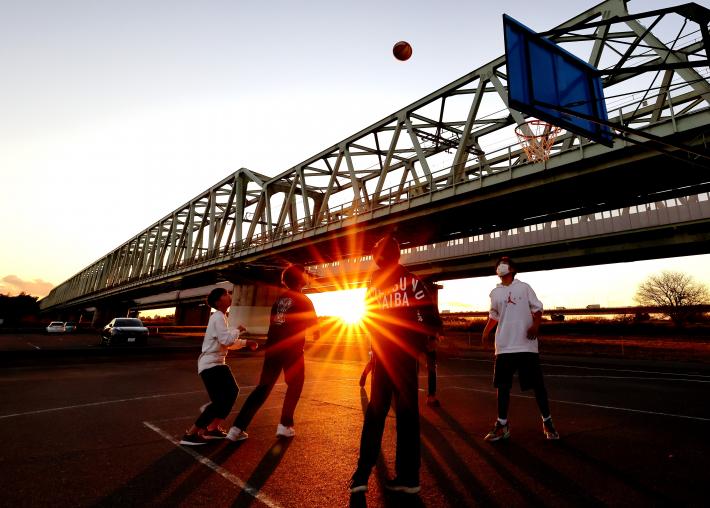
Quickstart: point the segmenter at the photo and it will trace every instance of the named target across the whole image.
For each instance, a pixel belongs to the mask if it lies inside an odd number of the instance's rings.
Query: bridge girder
[[[631,147],[618,143],[610,150],[567,132],[557,138],[549,161],[530,165],[512,131],[527,119],[520,113],[507,107],[507,74],[502,56],[272,178],[243,167],[55,288],[40,304],[44,310],[161,285],[184,284],[245,272],[242,267],[253,264],[272,269],[289,261],[312,263],[365,252],[376,236],[396,228],[399,238],[409,245],[422,244],[474,229],[486,230],[523,224],[539,215],[577,213],[579,208],[638,203],[657,193],[693,186],[699,192],[709,180],[697,168],[664,158],[643,145]],[[708,59],[706,9],[668,9],[646,14],[628,14],[624,0],[607,0],[549,31],[549,38],[579,54],[579,43],[588,43],[586,59],[593,65],[615,71],[604,81],[612,121],[663,134],[666,139],[706,149],[709,133],[710,80],[695,69],[670,66],[661,74],[657,66]],[[673,24],[675,32],[664,38],[659,22]],[[638,97],[625,101],[617,96],[628,92],[632,86]],[[468,229],[458,227],[464,214],[473,218]],[[520,201],[534,204],[521,210]],[[429,207],[436,200],[436,215]],[[673,172],[663,169],[673,163]]]

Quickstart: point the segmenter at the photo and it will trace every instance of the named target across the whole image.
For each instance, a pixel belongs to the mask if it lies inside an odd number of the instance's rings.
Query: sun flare
[[[314,294],[309,295],[314,304],[318,316],[331,316],[339,319],[348,325],[355,325],[360,323],[364,316],[365,312],[365,288],[345,290]]]

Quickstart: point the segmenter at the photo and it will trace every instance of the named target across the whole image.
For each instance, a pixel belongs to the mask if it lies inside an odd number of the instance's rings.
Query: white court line
[[[190,395],[198,393],[205,393],[203,389],[194,391],[180,392],[137,397],[133,398],[120,399],[67,406],[43,409],[24,412],[0,415],[0,420],[14,417],[25,416],[54,412],[100,406],[118,403],[146,400],[167,397]],[[247,394],[242,392],[242,390],[249,389],[254,389],[256,385],[240,386],[240,392],[239,396],[243,396]],[[284,382],[275,384],[275,386],[286,386]],[[317,383],[315,381],[305,383]],[[339,379],[332,381],[342,381]],[[322,379],[317,382],[322,382]]]
[[[550,399],[551,402],[589,407],[595,408],[608,409],[619,411],[645,414],[657,416],[662,416],[710,422],[710,418],[692,416],[642,410],[604,405],[578,402],[554,399]],[[449,388],[492,394],[496,394],[496,391],[490,390],[477,389],[455,386],[448,387]],[[511,393],[511,397],[534,399],[534,396],[515,394]]]
[[[691,376],[710,379],[710,375],[706,375],[693,373],[684,373],[656,371],[650,371],[634,369],[627,369],[609,368],[599,367],[579,366],[559,364],[540,363],[544,366],[568,368],[573,368],[583,370],[597,370],[619,372],[623,372],[647,374],[651,374],[673,376]]]
[[[153,422],[158,423],[165,423],[177,421],[182,421],[190,419],[194,420],[195,416],[194,415],[186,415],[167,418],[154,419]],[[282,410],[282,405],[275,405],[267,407],[262,406],[258,411]],[[235,415],[239,412],[235,409],[231,409],[228,417],[224,420],[228,420],[230,415]],[[241,393],[238,397],[242,397]]]
[[[33,347],[38,350],[42,349],[38,346],[30,342],[27,342],[27,344]]]
[[[695,379],[692,377],[674,378],[658,377],[634,376],[622,376],[600,375],[583,375],[561,374],[551,374],[545,373],[543,377],[571,378],[583,380],[588,379],[609,379],[632,380],[667,381],[673,382],[674,381],[700,383],[710,383],[710,380],[700,379]],[[437,379],[454,378],[460,378],[481,377],[490,378],[493,374],[469,374],[441,375],[437,374]],[[421,374],[418,376],[421,380],[427,378],[427,374]]]
[[[663,375],[672,376],[690,376],[702,378],[710,378],[710,375],[697,374],[693,373],[683,373],[656,371],[650,371],[634,369],[625,369],[605,367],[595,367],[574,365],[547,363],[541,362],[541,366],[551,367],[570,368],[584,370],[594,370],[620,372]],[[481,363],[493,363],[493,360],[483,360],[472,358],[456,357],[458,358],[450,358],[453,360],[478,362]]]
[[[78,409],[88,407],[92,407],[127,402],[177,396],[199,393],[204,393],[204,389],[199,391],[179,392],[177,393],[161,394],[131,398],[121,399],[81,404],[76,405],[44,409],[3,415],[0,415],[0,419],[4,419],[21,416],[32,415],[67,410]]]
[[[22,416],[27,416],[69,410],[107,405],[119,403],[153,399],[194,394],[199,393],[204,393],[203,390],[190,391],[146,396],[89,403],[23,412],[0,415],[0,420],[5,419]],[[449,378],[476,377],[488,377],[488,375],[464,374],[457,375],[442,375],[436,376],[440,379]],[[325,380],[328,382],[340,382],[354,380],[358,380],[358,378],[344,378]],[[691,381],[704,383],[707,381],[688,379],[666,379],[662,378],[659,380],[678,381]],[[242,390],[255,388],[255,386],[240,386],[240,396],[247,395]],[[591,378],[594,377],[615,379],[615,377],[595,376],[585,376],[577,379]],[[546,374],[545,377],[576,377],[562,375]],[[644,379],[652,380],[652,378],[635,378],[622,376],[618,379]],[[317,383],[322,383],[323,379],[316,381],[306,381],[306,384]],[[285,386],[284,382],[275,384],[275,386]],[[496,393],[483,390],[473,390],[488,393]],[[582,404],[573,402],[559,401],[571,404]],[[468,388],[458,387],[452,387],[466,390]],[[419,378],[425,378],[427,375],[420,375]],[[631,372],[646,372],[644,371],[628,371]],[[669,415],[674,416],[685,417],[681,415]],[[615,370],[613,369],[602,369],[605,370]],[[175,418],[165,420],[171,420]]]
[[[261,492],[256,488],[246,483],[228,470],[209,459],[198,453],[194,450],[180,445],[178,440],[171,435],[160,428],[144,420],[144,425],[175,445],[181,450],[191,456],[200,463],[206,466],[223,477],[230,482],[271,508],[281,508],[281,506],[269,497]]]
[[[437,379],[452,378],[475,377],[482,377],[491,378],[493,373],[479,374],[456,374],[442,375],[437,373]],[[419,374],[418,377],[421,378],[428,378],[428,374]]]
[[[654,381],[681,382],[704,383],[710,383],[710,380],[703,379],[683,378],[652,377],[642,376],[631,376],[587,375],[582,376],[578,375],[550,374],[544,374],[545,378],[551,377],[562,378],[572,378],[581,380],[590,379],[608,379],[631,380]]]

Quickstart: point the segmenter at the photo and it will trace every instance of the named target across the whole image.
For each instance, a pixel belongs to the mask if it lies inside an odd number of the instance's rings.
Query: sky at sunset
[[[595,4],[580,0],[531,2],[518,0],[492,2],[456,1],[441,4],[411,0],[377,1],[192,1],[0,0],[0,211],[3,232],[0,253],[0,294],[28,293],[39,297],[242,166],[270,176],[281,172],[503,54],[502,13],[508,13],[538,31],[550,28]],[[640,281],[664,269],[683,271],[710,286],[710,255],[521,274],[518,278],[531,283],[546,306],[629,305]],[[485,310],[495,276],[472,280],[446,281],[440,296],[441,310]],[[392,44],[401,39],[411,41],[415,55],[405,63],[391,57]],[[632,12],[683,3],[683,1],[636,0],[629,3]]]

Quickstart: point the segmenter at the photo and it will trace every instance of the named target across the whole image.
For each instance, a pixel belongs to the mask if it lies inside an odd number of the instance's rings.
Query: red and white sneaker
[[[490,442],[494,442],[503,439],[507,439],[510,437],[509,424],[507,423],[504,425],[497,420],[494,427],[483,439]]]

